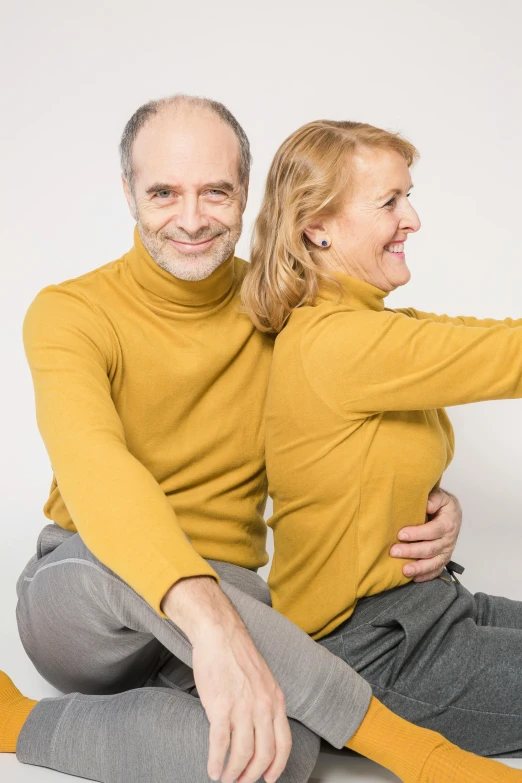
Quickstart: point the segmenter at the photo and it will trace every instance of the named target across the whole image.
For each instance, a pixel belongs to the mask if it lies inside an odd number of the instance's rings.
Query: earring
[[[323,247],[327,247],[329,244],[328,240],[324,239],[323,241],[322,239],[321,246]]]

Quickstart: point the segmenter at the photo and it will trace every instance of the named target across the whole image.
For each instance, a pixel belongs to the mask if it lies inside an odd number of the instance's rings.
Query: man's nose
[[[183,198],[177,218],[177,225],[190,235],[195,235],[202,228],[208,225],[208,220],[202,213],[198,197],[190,195]]]

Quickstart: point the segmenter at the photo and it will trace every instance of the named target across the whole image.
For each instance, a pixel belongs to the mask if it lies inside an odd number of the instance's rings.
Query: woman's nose
[[[415,209],[408,203],[400,222],[400,228],[408,233],[412,233],[417,231],[421,228],[421,223],[418,215]]]

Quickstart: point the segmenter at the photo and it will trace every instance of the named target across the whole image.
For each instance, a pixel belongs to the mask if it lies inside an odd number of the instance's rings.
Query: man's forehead
[[[239,143],[232,129],[218,117],[208,112],[179,113],[169,116],[154,117],[139,133],[134,143],[133,158],[136,174],[146,175],[148,179],[162,179],[169,178],[189,180],[195,184],[224,179],[237,178],[239,155]]]

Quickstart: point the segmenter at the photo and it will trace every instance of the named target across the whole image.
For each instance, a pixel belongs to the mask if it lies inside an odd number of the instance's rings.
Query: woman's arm
[[[386,411],[426,410],[489,400],[522,398],[522,326],[509,326],[503,323],[487,327],[457,325],[413,318],[403,313],[391,311],[378,312],[368,310],[353,312],[337,310],[326,314],[306,331],[302,338],[301,353],[304,368],[311,386],[322,400],[340,414],[351,418]]]
[[[479,319],[474,317],[466,316],[460,316],[452,317],[447,315],[421,311],[414,308],[401,308],[389,311],[392,312],[401,313],[418,320],[430,320],[439,323],[450,323],[454,325],[460,325],[472,327],[483,327],[487,328],[498,325],[503,324],[510,327],[517,327],[522,326],[522,319],[514,319],[508,318],[499,320],[490,318]]]

